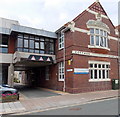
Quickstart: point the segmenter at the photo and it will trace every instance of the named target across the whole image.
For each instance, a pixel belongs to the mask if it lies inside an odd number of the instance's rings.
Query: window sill
[[[111,81],[111,79],[90,79],[89,82],[98,82],[107,81]]]
[[[49,79],[44,79],[47,81],[49,81]]]
[[[65,48],[60,48],[58,49],[59,51],[64,49]]]
[[[109,51],[110,51],[110,48],[97,46],[92,45],[88,45],[88,48],[94,48],[101,49],[105,49]]]
[[[57,81],[64,82],[64,79],[60,79]]]

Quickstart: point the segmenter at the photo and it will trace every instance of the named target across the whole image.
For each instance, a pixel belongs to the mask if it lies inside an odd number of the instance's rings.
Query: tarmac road
[[[54,92],[48,91],[41,88],[30,87],[26,85],[19,85],[17,84],[13,87],[17,89],[18,89],[18,90],[23,97],[27,99],[33,98],[37,98],[44,97],[56,96],[61,95]]]
[[[32,113],[29,115],[118,115],[118,100],[117,98],[115,99],[111,99],[99,101],[86,104],[82,105],[79,105],[71,107],[62,108],[46,111],[42,112]]]

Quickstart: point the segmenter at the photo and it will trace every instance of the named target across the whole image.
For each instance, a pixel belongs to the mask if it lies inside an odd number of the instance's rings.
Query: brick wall
[[[67,70],[77,68],[89,68],[88,60],[101,61],[110,62],[110,69],[111,67],[110,74],[110,79],[118,78],[118,63],[117,59],[107,58],[97,57],[78,55],[74,55],[72,54],[72,50],[76,50],[80,51],[96,53],[112,55],[118,55],[118,42],[114,40],[110,39],[109,41],[109,45],[110,51],[109,50],[101,49],[92,49],[88,48],[88,45],[90,45],[90,35],[86,34],[88,33],[83,33],[78,31],[72,32],[69,30],[65,32],[65,51],[64,49],[60,50],[58,50],[58,41],[57,39],[55,48],[56,58],[56,64],[50,66],[50,78],[47,82],[47,80],[45,80],[45,68],[43,68],[42,73],[43,71],[43,75],[40,74],[38,75],[39,81],[40,86],[53,89],[56,90],[63,90],[64,82],[58,81],[58,63],[62,61],[64,61],[64,56],[65,58],[65,78],[66,88],[66,92],[75,93],[85,92],[101,90],[110,90],[111,88],[111,81],[109,81],[89,82],[89,74],[84,74],[78,75],[73,73],[75,72],[71,71],[67,71]],[[75,27],[82,29],[89,30],[87,27],[86,23],[90,20],[96,20],[96,16],[86,11],[83,12],[83,13],[76,18],[74,19],[75,25]],[[112,36],[116,37],[115,32],[115,28],[109,19],[102,18],[102,22],[106,24],[107,24],[110,29],[110,36]],[[69,60],[71,60],[71,64],[69,66],[68,61]]]

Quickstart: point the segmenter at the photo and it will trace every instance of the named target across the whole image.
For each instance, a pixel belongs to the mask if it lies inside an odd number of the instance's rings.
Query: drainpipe
[[[120,22],[119,22],[118,23],[118,78],[120,84]],[[120,0],[118,3],[118,22],[120,17],[120,6],[119,8],[120,4]],[[119,87],[120,89],[120,85],[119,83]]]
[[[120,83],[120,35],[119,26],[118,28],[119,33],[118,40],[118,77]]]
[[[63,36],[64,40],[64,48],[63,52],[64,50],[63,54],[64,64],[64,85],[63,90],[65,93],[66,89],[65,91],[66,87],[66,68],[65,64],[66,66],[65,62],[66,64],[65,57],[66,56],[65,53],[66,55],[65,50],[65,46],[66,48],[65,43],[65,37],[63,32],[63,34],[64,38]]]
[[[63,33],[64,39],[64,50],[63,49],[64,53],[63,51],[64,64],[64,85],[63,90],[65,93],[66,89],[66,77],[65,73],[66,73],[65,60],[65,56],[66,52],[65,51],[66,51],[65,46],[66,48],[65,43],[66,45],[65,40],[65,34],[64,36],[65,32],[65,30],[66,32],[69,28],[71,32],[74,32],[74,28],[75,24],[72,20],[71,22],[68,22],[66,27],[65,25],[65,29],[62,30],[61,33]]]
[[[63,56],[64,64],[64,83],[63,90],[65,93],[66,84],[66,80],[65,82],[66,78],[66,74],[65,76],[66,71],[65,68],[66,70],[65,63],[65,36],[64,36],[66,28],[62,30],[61,33],[63,34],[64,44]]]
[[[64,61],[64,83],[63,90],[65,93],[66,89],[65,91],[66,87],[66,77],[65,72],[66,74],[66,69],[65,64],[66,66],[65,61],[65,56],[66,52],[64,51],[66,51],[65,46],[66,48],[65,43],[65,35],[64,35],[66,30],[68,30],[68,27],[64,27],[66,28],[62,30],[61,33],[63,34],[64,42],[63,57]]]

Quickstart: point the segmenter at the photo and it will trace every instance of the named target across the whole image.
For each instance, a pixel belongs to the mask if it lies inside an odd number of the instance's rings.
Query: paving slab
[[[43,110],[48,109],[61,107],[73,105],[78,104],[83,104],[87,102],[98,100],[101,100],[109,98],[118,97],[118,91],[116,90],[109,90],[107,91],[102,91],[92,92],[84,93],[74,94],[60,95],[51,97],[39,98],[35,98],[31,99],[31,98],[18,101],[18,102],[11,103],[7,103],[5,104],[4,102],[3,107],[4,111],[1,111],[0,114],[3,113],[3,114],[10,113],[14,113],[16,115],[23,114],[27,112],[30,112],[38,110]],[[16,110],[14,110],[15,108],[16,106]]]
[[[22,102],[9,102],[7,103],[0,103],[0,114],[6,114],[13,113],[26,111],[25,107],[20,103]]]

